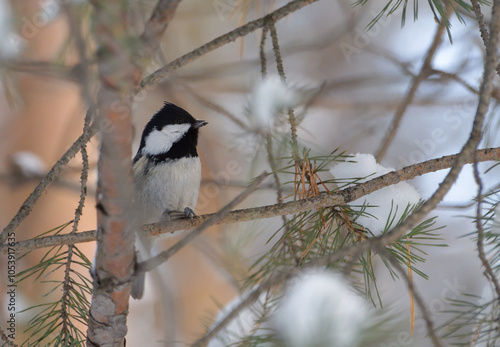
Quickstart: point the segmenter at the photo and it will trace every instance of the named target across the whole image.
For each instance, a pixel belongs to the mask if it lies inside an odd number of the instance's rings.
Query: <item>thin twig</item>
[[[48,186],[50,184],[54,181],[62,170],[67,164],[81,149],[82,144],[88,142],[93,135],[97,132],[98,128],[94,123],[89,129],[88,133],[83,133],[71,146],[56,163],[33,191],[23,203],[16,214],[4,229],[0,235],[0,244],[3,245],[8,234],[16,229],[19,225],[30,213],[38,199]],[[90,117],[93,118],[97,107],[92,106],[88,109],[86,117]]]
[[[408,107],[412,102],[420,85],[429,75],[432,70],[432,61],[437,50],[442,41],[444,30],[446,29],[447,21],[443,19],[437,28],[432,42],[427,51],[426,56],[419,73],[414,77],[413,77],[409,88],[403,100],[399,105],[393,117],[390,127],[381,143],[380,147],[375,155],[377,162],[381,162],[385,155],[389,147],[394,139],[399,128],[404,115]],[[448,3],[447,8],[447,13],[450,13],[451,6]]]
[[[262,29],[260,44],[259,49],[259,54],[261,66],[261,75],[264,77],[267,73],[267,65],[265,49],[265,42],[268,30],[268,26],[264,26]]]
[[[274,179],[275,180],[277,197],[277,203],[282,203],[283,198],[281,185],[277,170],[275,159],[273,153],[273,143],[272,136],[268,133],[266,140],[266,149],[268,162],[271,168]],[[268,26],[263,27],[259,52],[260,50],[261,73],[262,77],[265,77],[267,70],[267,64],[265,52],[265,40],[267,32],[270,27]],[[285,215],[282,215],[283,225],[287,225],[287,220]],[[281,58],[277,56],[276,59],[279,66],[278,59],[281,63]],[[270,23],[275,30],[273,23]],[[274,48],[274,42],[273,45]]]
[[[246,294],[244,299],[239,302],[227,315],[216,324],[201,338],[191,345],[191,347],[203,347],[207,345],[209,341],[238,315],[240,311],[241,311],[258,299],[261,294],[282,283],[286,280],[295,276],[299,273],[300,269],[295,267],[291,269],[280,273],[263,282],[253,290]]]
[[[487,46],[489,37],[488,31],[486,27],[486,23],[485,22],[483,13],[482,13],[479,0],[471,0],[472,7],[476,17],[478,23],[481,36],[482,39],[485,46]],[[496,66],[496,72],[500,77],[500,64],[499,62]]]
[[[436,74],[440,76],[444,79],[451,79],[457,82],[469,91],[475,94],[479,94],[479,90],[471,85],[459,76],[453,73],[446,72],[441,70],[433,69],[432,68],[431,74]]]
[[[68,23],[71,32],[71,36],[75,41],[79,61],[77,67],[75,70],[77,81],[81,86],[81,92],[84,100],[87,104],[91,105],[92,96],[89,82],[90,78],[89,67],[89,62],[86,56],[86,49],[85,51],[86,44],[81,32],[81,20],[80,16],[75,14],[74,4],[64,3],[62,5],[68,17]]]
[[[278,71],[283,81],[286,81],[283,65],[276,32],[275,23],[270,20],[268,26],[263,27],[260,45],[259,49],[260,53],[261,73],[263,78],[267,73],[267,63],[265,51],[265,43],[266,35],[269,30],[271,31],[272,43]],[[278,174],[273,152],[272,136],[268,135],[266,139],[266,147],[268,162],[272,170],[276,185],[277,199],[277,203],[283,203],[283,191]],[[288,234],[288,228],[289,230],[288,221],[286,215],[281,215],[282,221],[285,231],[285,235]],[[294,134],[292,125],[292,139]],[[298,157],[294,155],[294,159]],[[296,149],[296,146],[292,147]],[[293,113],[292,116],[294,118]]]
[[[408,277],[409,281],[413,283],[413,274],[411,264],[411,249],[409,241],[410,241],[410,239],[407,235],[406,239],[407,243],[406,242],[407,256],[407,265]],[[411,326],[411,334],[412,336],[414,332],[415,318],[415,301],[414,296],[412,291],[410,289],[409,293],[410,297],[410,304]]]
[[[368,45],[365,49],[366,51],[386,59],[397,66],[398,67],[407,75],[412,77],[416,77],[416,76],[410,69],[411,63],[409,62],[404,62],[402,61],[391,52],[381,48]]]
[[[177,81],[182,87],[184,89],[190,94],[202,105],[207,107],[220,114],[224,116],[230,120],[243,129],[248,129],[248,126],[242,121],[233,114],[226,109],[210,100],[205,97],[189,86],[189,84],[181,81]]]
[[[166,261],[205,230],[219,221],[226,215],[236,206],[249,196],[263,181],[268,175],[268,173],[264,172],[244,191],[227,204],[220,210],[216,213],[213,214],[202,223],[195,229],[187,234],[172,247],[145,261],[137,264],[137,272],[143,272],[150,271]]]
[[[158,47],[162,37],[175,13],[177,8],[181,1],[182,0],[159,0],[154,8],[150,18],[145,24],[145,28],[140,38],[144,46],[145,50],[138,53],[142,56],[147,58],[151,58],[153,53]]]
[[[403,278],[407,284],[408,290],[412,293],[425,321],[428,334],[434,346],[441,347],[442,343],[436,334],[435,328],[429,311],[422,297],[418,291],[417,291],[413,282],[401,265],[398,262],[393,255],[384,248],[377,248],[377,251],[385,257]]]
[[[284,69],[283,62],[279,45],[278,37],[274,21],[270,20],[268,26],[270,34],[272,41],[273,51],[275,55],[277,70],[283,82],[286,82],[286,77]],[[296,163],[300,163],[299,153],[298,149],[297,130],[297,123],[293,108],[288,110],[289,121],[291,132],[292,148],[292,152],[293,158]]]
[[[482,207],[483,197],[482,193],[483,187],[483,183],[479,171],[478,167],[478,163],[476,160],[473,165],[475,182],[478,186],[477,195],[477,199],[476,216],[475,220],[477,231],[477,243],[478,255],[485,270],[485,275],[488,280],[492,283],[496,291],[497,299],[500,299],[500,285],[496,276],[486,256],[484,248],[484,231],[482,223],[483,223]]]
[[[278,204],[232,211],[215,224],[225,224],[262,219],[291,214],[324,207],[345,204],[353,201],[384,187],[408,180],[424,174],[450,168],[457,159],[457,155],[451,155],[418,163],[378,177],[361,184],[328,194],[324,194],[310,198]],[[69,234],[49,236],[17,242],[11,249],[19,251],[50,247],[57,245],[95,241],[95,230],[91,230],[74,234]],[[156,235],[195,228],[214,214],[207,214],[196,217],[192,220],[184,219],[173,220],[167,225],[160,223],[145,225],[144,230],[149,235]],[[500,160],[500,147],[495,148],[477,150],[477,158],[478,162]],[[0,253],[7,253],[8,247],[3,245],[0,249]],[[468,157],[465,163],[471,163],[475,160]]]
[[[266,149],[268,162],[272,171],[272,173],[275,183],[276,187],[277,199],[277,203],[282,203],[283,197],[281,186],[281,183],[278,174],[278,169],[276,165],[276,161],[273,154],[273,145],[272,138],[270,134],[268,134],[266,138]]]
[[[71,303],[70,302],[69,294],[72,286],[70,276],[71,272],[72,258],[74,249],[74,245],[68,245],[67,255],[65,261],[66,262],[64,276],[64,280],[62,284],[61,311],[62,326],[61,327],[61,334],[64,334],[64,340],[66,345],[69,344],[70,330],[68,327],[68,321],[70,317],[67,311]],[[82,142],[81,147],[82,162],[80,194],[80,199],[77,207],[75,211],[75,216],[73,221],[73,225],[71,233],[73,235],[77,232],[79,223],[83,210],[87,193],[87,187],[89,164],[86,142]],[[87,114],[84,123],[83,134],[88,134],[90,130],[91,114]]]
[[[281,54],[277,32],[275,25],[275,23],[271,20],[270,20],[267,27],[269,28],[270,35],[271,39],[278,73],[283,81],[286,82],[286,75],[284,69],[283,60]]]
[[[223,35],[176,59],[167,65],[157,70],[142,80],[139,87],[134,91],[136,93],[148,86],[155,86],[166,76],[172,71],[181,67],[220,47],[252,32],[267,25],[269,19],[275,22],[300,9],[305,6],[317,1],[319,0],[294,0],[265,16],[256,20],[248,22],[248,23],[233,30]]]
[[[485,47],[487,46],[489,38],[488,30],[487,30],[485,21],[483,13],[482,13],[480,5],[479,0],[471,0],[472,7],[474,12],[475,13],[479,28],[481,36],[482,39]]]
[[[268,134],[266,138],[266,149],[268,162],[270,166],[276,187],[276,191],[277,203],[279,204],[283,203],[283,192],[282,187],[278,173],[278,169],[276,163],[273,153],[273,140],[271,134]],[[285,234],[287,234],[288,228],[288,221],[286,215],[281,216],[283,224],[285,228]]]
[[[276,185],[277,203],[283,203],[283,196],[281,183],[278,174],[278,170],[275,159],[273,153],[273,140],[271,134],[268,134],[266,138],[266,149],[268,162],[271,168],[274,180]],[[259,52],[260,50],[261,73],[263,78],[265,77],[267,69],[267,65],[265,51],[265,40],[267,31],[271,28],[271,35],[276,35],[276,31],[274,23],[270,22],[269,26],[265,26],[262,31],[262,33]],[[279,66],[281,66],[281,70],[282,74],[280,74],[284,80],[284,73],[280,53],[278,48],[277,52],[275,51],[278,70],[280,70]],[[287,226],[287,219],[285,215],[282,215],[283,226]],[[276,49],[275,39],[273,37],[273,49]]]

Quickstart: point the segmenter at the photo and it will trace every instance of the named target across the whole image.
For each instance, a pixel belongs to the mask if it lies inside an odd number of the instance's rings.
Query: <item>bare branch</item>
[[[484,46],[488,46],[487,45],[489,38],[488,31],[486,27],[486,23],[485,22],[483,13],[481,11],[479,0],[471,0],[472,7],[477,19],[482,40],[483,40]]]
[[[161,39],[175,13],[176,9],[182,0],[159,0],[156,5],[149,20],[145,23],[145,28],[140,38],[146,48],[144,52],[140,52],[141,55],[149,58],[158,47]]]
[[[38,199],[45,190],[57,177],[62,170],[67,164],[81,149],[83,144],[87,143],[93,135],[97,132],[98,128],[94,124],[89,127],[88,132],[82,134],[61,157],[24,202],[16,214],[4,229],[0,235],[0,244],[3,245],[8,234],[16,229],[19,225],[30,213]],[[96,108],[94,107],[90,107],[87,112],[87,116],[85,117],[93,118]]]
[[[278,72],[282,80],[286,83],[286,77],[283,64],[279,43],[275,22],[270,20],[268,26],[272,42],[273,50],[275,57]],[[291,131],[292,153],[295,162],[300,163],[298,147],[297,134],[297,122],[293,108],[288,111],[289,122]]]
[[[202,105],[207,107],[220,114],[224,116],[236,124],[243,129],[248,129],[248,126],[236,116],[221,106],[203,96],[193,89],[186,83],[181,80],[175,81],[180,84],[182,88],[192,95],[194,99]]]
[[[68,18],[68,24],[70,28],[71,36],[75,42],[79,62],[74,69],[77,80],[82,86],[81,91],[84,101],[88,104],[92,104],[92,95],[89,83],[90,79],[90,69],[89,62],[86,56],[85,47],[85,41],[81,32],[81,17],[75,13],[73,4],[65,3],[62,5]]]
[[[156,85],[166,76],[172,71],[181,67],[218,48],[228,43],[235,41],[237,38],[242,37],[262,27],[266,26],[269,20],[275,22],[311,3],[318,1],[319,0],[294,0],[280,8],[261,18],[250,22],[227,33],[221,36],[178,58],[167,65],[159,69],[148,76],[141,81],[140,86],[136,88],[135,93],[136,93],[148,86],[152,86]]]
[[[265,51],[265,40],[267,31],[270,30],[270,34],[272,38],[273,52],[274,50],[277,69],[283,81],[287,80],[286,79],[281,56],[276,30],[274,22],[270,22],[267,26],[263,27],[261,36],[260,49],[261,75],[264,78],[267,72],[267,65]],[[273,139],[270,133],[266,138],[266,143],[267,159],[270,166],[276,187],[277,201],[278,204],[283,202],[283,195],[282,188],[273,152]],[[292,118],[290,118],[293,146],[294,158],[298,158],[297,149],[296,128],[292,122]],[[282,215],[282,222],[288,229],[286,215]],[[293,112],[291,116],[295,122]]]
[[[310,198],[285,203],[232,211],[215,224],[227,224],[269,218],[296,213],[317,208],[321,208],[348,203],[384,187],[408,180],[424,174],[450,168],[456,159],[458,155],[451,155],[418,163],[376,178],[361,184],[327,195],[325,194]],[[12,248],[18,252],[26,250],[49,247],[65,244],[72,244],[95,241],[95,230],[91,230],[72,235],[70,234],[49,236],[17,242]],[[160,223],[145,225],[144,229],[147,234],[153,235],[195,228],[212,216],[212,213],[195,217],[192,221],[188,219],[180,219],[171,221],[168,225]],[[500,147],[498,148],[482,149],[477,151],[477,158],[478,162],[500,160]],[[3,245],[0,249],[0,253],[7,253],[8,247]],[[469,157],[465,163],[472,163],[474,159]]]
[[[60,333],[64,336],[64,343],[69,344],[70,331],[69,324],[70,317],[68,314],[68,310],[71,305],[69,297],[72,285],[71,282],[71,268],[74,248],[74,245],[68,245],[68,250],[65,262],[64,280],[62,283],[61,312],[62,325]],[[87,185],[89,166],[87,148],[87,143],[83,142],[81,145],[82,167],[81,174],[80,199],[77,207],[75,211],[75,216],[71,233],[73,235],[77,232],[79,223],[83,210],[87,193]],[[90,115],[88,115],[85,120],[84,125],[83,134],[87,134],[89,132],[90,122]]]
[[[264,76],[267,74],[267,66],[265,48],[265,44],[266,36],[268,31],[268,27],[266,26],[262,28],[262,30],[260,43],[259,50],[259,56],[261,67],[261,75]]]
[[[273,140],[271,134],[266,135],[266,146],[267,156],[268,162],[270,166],[276,187],[276,193],[277,203],[279,204],[283,203],[283,191],[282,187],[278,173],[278,169],[276,163],[273,153]],[[286,215],[281,215],[283,224],[287,228],[287,220]]]
[[[412,102],[420,85],[428,76],[432,70],[432,61],[437,50],[442,41],[444,31],[448,22],[447,20],[442,20],[437,28],[432,42],[426,54],[424,62],[417,76],[413,77],[411,84],[403,100],[399,105],[394,115],[389,129],[384,138],[380,147],[375,155],[377,162],[381,162],[385,155],[390,145],[395,137],[401,123],[403,117],[408,107]],[[447,16],[450,12],[452,7],[447,3],[446,7],[447,9]]]
[[[476,198],[477,202],[476,211],[476,216],[475,220],[477,231],[477,243],[478,255],[485,270],[485,275],[488,280],[492,283],[496,291],[497,299],[500,299],[500,285],[498,280],[486,256],[484,248],[484,236],[483,222],[482,207],[483,197],[482,193],[483,189],[483,183],[481,179],[478,167],[478,163],[476,160],[473,165],[474,169],[474,177],[478,187]]]

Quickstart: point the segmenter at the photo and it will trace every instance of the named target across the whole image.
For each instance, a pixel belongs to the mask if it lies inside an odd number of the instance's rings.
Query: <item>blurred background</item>
[[[401,8],[389,17],[383,17],[367,32],[366,27],[386,4],[380,0],[373,0],[362,6],[355,6],[353,1],[336,0],[313,3],[279,21],[276,26],[288,84],[293,86],[322,89],[309,106],[298,131],[300,142],[319,154],[327,154],[338,148],[348,153],[375,153],[410,85],[412,77],[418,73],[438,27],[426,2],[421,4],[416,22],[409,8],[405,25],[401,27]],[[0,131],[0,225],[6,226],[37,183],[81,133],[87,104],[82,95],[82,79],[75,66],[79,62],[71,26],[77,22],[84,38],[89,41],[90,9],[86,1],[30,0],[12,1],[0,0],[0,36],[8,38],[0,45],[1,68]],[[173,72],[155,88],[146,90],[134,100],[135,152],[143,126],[166,100],[187,109],[195,118],[210,122],[201,131],[198,149],[203,166],[203,180],[196,212],[200,214],[214,212],[243,189],[248,180],[269,168],[265,151],[257,139],[245,133],[237,121],[247,124],[248,102],[253,87],[261,76],[259,53],[260,29]],[[160,275],[149,276],[145,299],[131,302],[127,343],[131,346],[183,345],[198,338],[211,323],[219,308],[236,296],[251,264],[270,247],[265,243],[280,225],[280,218],[213,227],[159,269]],[[407,110],[395,139],[381,162],[385,166],[396,168],[458,152],[468,137],[476,108],[477,92],[481,79],[484,49],[475,20],[463,12],[463,24],[452,15],[450,31],[453,43],[445,31],[432,64],[435,71],[425,79]],[[420,268],[430,277],[428,281],[415,275],[415,281],[438,326],[447,319],[448,298],[457,298],[463,292],[486,298],[488,293],[473,240],[466,235],[474,229],[471,218],[476,187],[471,167],[467,165],[454,187],[436,211],[443,238],[450,248],[426,248],[428,262]],[[183,0],[169,26],[158,53],[147,69],[148,73],[234,28],[282,6],[287,1],[239,0]],[[28,217],[15,232],[18,241],[29,239],[72,220],[80,193],[81,156],[77,155],[56,182],[49,187]],[[396,342],[398,346],[423,345],[426,330],[422,320],[417,320],[414,336],[409,335],[409,298],[404,282],[393,280],[383,265],[377,274],[382,301],[400,312],[404,324]],[[79,231],[94,230],[96,225],[94,202],[98,138],[94,137],[89,144],[90,170],[89,190]],[[130,18],[134,32],[140,33],[156,2],[133,0],[130,4]],[[21,286],[18,298],[19,310],[45,300],[41,295],[49,288],[49,283]],[[420,177],[411,182],[425,199],[432,194],[446,173],[439,172]],[[500,146],[497,103],[490,112],[483,146]],[[245,201],[240,208],[276,203],[276,193],[265,186]],[[18,261],[18,271],[37,264],[45,252],[38,250]],[[268,75],[276,75],[276,66],[269,35],[265,45]],[[485,190],[499,184],[499,167],[484,175]],[[95,243],[77,245],[90,259],[94,259]],[[96,82],[91,75],[85,83],[93,95]],[[30,318],[27,313],[17,315],[20,326]],[[156,246],[162,250],[176,240],[166,240]],[[7,311],[1,309],[0,318],[3,323]],[[0,275],[5,278],[6,266],[1,266]],[[483,172],[493,164],[480,164]]]

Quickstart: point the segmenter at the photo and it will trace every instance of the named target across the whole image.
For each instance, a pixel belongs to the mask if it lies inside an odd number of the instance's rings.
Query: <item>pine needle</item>
[[[410,298],[411,318],[411,335],[413,336],[415,321],[415,306],[413,293],[410,289],[409,292]],[[408,252],[407,254],[408,264],[408,277],[409,281],[413,283],[412,275],[411,262],[411,254],[410,247],[409,238],[407,235],[407,239],[408,243],[407,242],[406,246]]]

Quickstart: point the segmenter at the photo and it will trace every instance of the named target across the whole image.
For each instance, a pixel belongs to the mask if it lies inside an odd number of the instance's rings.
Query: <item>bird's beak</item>
[[[199,128],[204,126],[208,124],[208,122],[203,120],[197,120],[193,125],[194,128]]]

